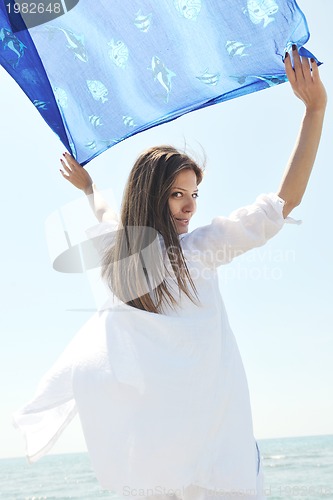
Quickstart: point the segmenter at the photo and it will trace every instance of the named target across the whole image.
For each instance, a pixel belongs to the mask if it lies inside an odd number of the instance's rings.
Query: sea
[[[265,493],[268,500],[304,500],[333,499],[333,435],[321,436],[268,439],[258,441],[262,457],[265,477]],[[115,500],[119,497],[107,491],[103,491],[99,486],[90,465],[89,458],[85,452],[76,454],[49,455],[32,465],[28,464],[25,458],[0,459],[0,500],[51,500],[84,499],[93,500],[103,498]]]

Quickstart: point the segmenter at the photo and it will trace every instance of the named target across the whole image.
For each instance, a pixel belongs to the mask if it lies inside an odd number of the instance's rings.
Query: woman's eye
[[[176,198],[182,197],[183,195],[183,193],[179,192],[176,192],[172,193],[172,196]],[[198,198],[199,194],[197,193],[193,193],[192,196],[194,198]]]

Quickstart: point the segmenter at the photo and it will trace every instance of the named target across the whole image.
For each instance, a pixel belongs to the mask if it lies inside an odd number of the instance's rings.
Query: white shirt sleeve
[[[253,204],[238,209],[232,212],[229,217],[219,216],[214,218],[210,224],[199,228],[183,236],[181,240],[184,253],[190,258],[197,258],[214,267],[228,263],[235,257],[253,248],[264,245],[268,240],[278,233],[285,223],[291,223],[298,224],[302,221],[297,221],[289,217],[285,219],[282,212],[285,203],[286,202],[273,192],[269,194],[261,194]]]
[[[93,226],[86,229],[85,232],[88,238],[89,244],[87,248],[90,255],[95,255],[97,250],[98,257],[97,260],[101,264],[102,259],[106,251],[114,244],[117,231],[119,228],[119,223],[117,219],[105,222],[101,222]]]

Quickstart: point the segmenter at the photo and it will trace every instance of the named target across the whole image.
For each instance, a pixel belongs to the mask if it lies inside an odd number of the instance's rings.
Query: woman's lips
[[[185,219],[175,218],[175,220],[183,225],[188,225],[189,221],[189,219]]]

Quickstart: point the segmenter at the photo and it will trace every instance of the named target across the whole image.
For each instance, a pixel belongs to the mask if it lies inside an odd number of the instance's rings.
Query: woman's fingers
[[[82,168],[78,163],[71,155],[66,152],[66,153],[63,154],[64,158],[63,160],[61,157],[60,161],[64,169],[67,173],[66,178],[72,177],[73,178],[76,174],[80,174],[81,169]]]
[[[314,82],[314,83],[318,83],[320,80],[320,78],[318,66],[315,60],[313,59],[311,59],[312,73],[312,78]]]
[[[298,50],[293,45],[292,55],[292,59],[288,53],[286,53],[285,58],[285,69],[287,76],[295,95],[304,102],[308,110],[324,109],[327,101],[326,91],[324,86],[321,81],[318,66],[313,58],[300,57]]]
[[[292,50],[294,65],[294,71],[296,79],[297,80],[303,79],[304,77],[302,63],[300,56],[298,52],[296,44],[292,46]]]
[[[61,174],[62,174],[62,175],[66,180],[70,181],[70,176],[67,174],[61,169],[59,169]]]
[[[302,57],[302,65],[303,73],[305,80],[313,82],[312,81],[312,77],[310,61],[308,58],[304,57]]]
[[[305,80],[310,81],[312,80],[311,66],[308,58],[300,56],[296,45],[293,45],[292,53],[293,57],[293,64],[292,66],[291,58],[287,52],[285,58],[285,66],[286,72],[288,79],[293,86],[296,82],[300,83]]]
[[[63,177],[70,182],[75,185],[77,184],[77,178],[76,180],[77,174],[71,164],[71,168],[61,157],[60,161],[62,166],[64,170],[64,172],[61,168],[60,171]]]
[[[69,175],[70,173],[71,175],[72,171],[69,167],[62,158],[61,160],[60,158],[60,161],[63,167]]]
[[[286,52],[284,61],[286,73],[289,81],[292,85],[296,80],[295,73],[291,63],[291,59],[289,54],[290,53]]]
[[[310,62],[308,58],[304,57],[300,57],[297,47],[293,45],[292,53],[293,57],[293,64],[292,66],[291,58],[288,53],[286,53],[285,62],[285,66],[287,77],[293,88],[293,89],[298,88],[304,84],[312,83],[312,75]]]
[[[63,155],[71,169],[74,170],[77,168],[81,168],[81,165],[67,152]]]

